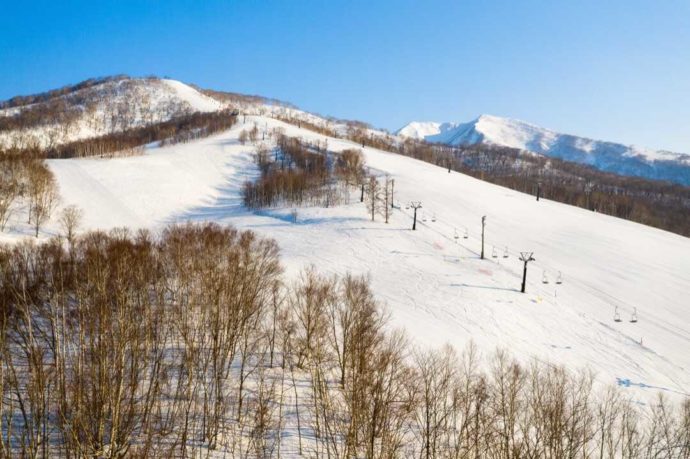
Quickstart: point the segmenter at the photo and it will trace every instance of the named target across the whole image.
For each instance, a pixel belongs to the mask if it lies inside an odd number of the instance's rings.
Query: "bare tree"
[[[371,221],[375,221],[375,216],[381,212],[382,204],[382,191],[381,186],[378,180],[375,176],[371,175],[368,179],[366,188],[367,194],[367,210],[371,217]]]
[[[392,207],[391,205],[393,197],[393,185],[394,183],[390,177],[391,176],[386,175],[384,183],[383,198],[383,206],[381,210],[385,219],[385,223],[389,222]]]
[[[242,130],[239,135],[238,138],[239,142],[243,145],[248,141],[249,136],[247,130]]]
[[[336,160],[336,172],[344,178],[347,186],[356,185],[364,175],[364,158],[361,150],[357,149],[344,149],[338,156]]]
[[[10,171],[5,170],[0,172],[0,231],[4,231],[7,223],[12,213],[14,204],[19,197],[21,188],[17,179]]]
[[[81,223],[83,215],[83,211],[75,205],[70,205],[63,209],[59,218],[59,222],[63,231],[64,235],[71,247],[74,242],[75,234]]]
[[[28,190],[30,202],[29,219],[35,230],[35,236],[38,237],[40,229],[49,219],[59,199],[56,182],[51,172],[42,164],[31,167],[28,176]]]

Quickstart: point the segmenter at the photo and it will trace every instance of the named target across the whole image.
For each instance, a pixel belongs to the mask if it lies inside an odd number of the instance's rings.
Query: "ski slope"
[[[289,208],[250,213],[241,206],[241,184],[258,175],[252,156],[254,147],[238,143],[239,132],[256,122],[260,129],[284,128],[286,134],[314,140],[326,137],[266,117],[251,116],[228,132],[187,144],[148,149],[146,155],[128,158],[55,160],[48,162],[59,183],[63,205],[75,204],[84,210],[84,229],[126,226],[156,228],[178,221],[214,221],[254,231],[277,240],[289,274],[295,275],[311,263],[324,272],[369,274],[377,297],[386,303],[394,327],[404,328],[415,342],[426,347],[449,343],[462,350],[472,339],[486,356],[500,346],[525,361],[534,358],[577,369],[587,367],[596,372],[598,383],[619,386],[625,394],[643,403],[659,390],[675,398],[690,393],[690,239],[650,227],[529,196],[406,157],[369,148],[363,149],[371,171],[395,178],[395,210],[390,223],[371,222],[356,192],[350,204],[331,208],[299,208],[298,223],[292,223]],[[533,251],[536,261],[530,263],[526,295],[519,292],[523,265],[516,259],[520,251]],[[423,202],[417,231],[411,231],[411,212],[403,207],[410,199]],[[479,260],[481,217],[486,214],[486,260]],[[327,138],[330,150],[360,147],[342,139]],[[635,307],[640,320],[636,323],[628,322]],[[619,309],[622,322],[613,321],[614,307]],[[554,283],[559,270],[564,277],[561,286]],[[54,221],[45,235],[58,232]],[[541,283],[544,271],[551,283]],[[22,237],[19,229],[9,239]],[[502,258],[506,246],[510,256]],[[494,245],[498,256],[491,257]]]

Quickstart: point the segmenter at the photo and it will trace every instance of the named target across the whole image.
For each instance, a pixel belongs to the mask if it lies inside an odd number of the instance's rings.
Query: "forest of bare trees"
[[[349,196],[349,189],[362,183],[365,165],[362,153],[358,150],[346,150],[337,155],[329,152],[325,145],[307,143],[299,139],[278,133],[275,148],[271,151],[264,145],[258,146],[256,160],[262,176],[254,182],[246,182],[243,189],[243,198],[246,206],[253,209],[281,205],[323,205],[327,207],[346,201]],[[253,130],[249,130],[247,136],[251,140]]]
[[[42,150],[42,154],[49,158],[68,158],[92,156],[125,155],[155,141],[161,141],[163,145],[168,145],[205,137],[230,128],[236,123],[236,114],[228,109],[220,112],[202,113],[198,112],[176,117],[170,120],[141,127],[127,129],[102,136],[62,144]]]
[[[0,231],[4,231],[11,217],[16,216],[26,216],[27,222],[33,229],[37,237],[41,228],[50,218],[58,203],[59,197],[57,184],[53,175],[40,157],[24,152],[0,152]]]
[[[39,245],[27,242],[0,249],[0,457],[198,457],[214,450],[224,457],[277,457],[298,453],[308,457],[531,458],[595,457],[600,458],[690,458],[690,402],[673,404],[662,396],[644,407],[627,400],[619,389],[595,390],[593,376],[585,370],[575,373],[543,362],[520,363],[504,351],[481,357],[471,343],[460,353],[450,347],[434,350],[416,349],[402,331],[391,330],[386,309],[375,299],[367,278],[325,276],[311,267],[291,282],[283,276],[276,243],[253,234],[211,224],[168,227],[159,235],[122,229],[73,236],[70,245],[58,239]]]

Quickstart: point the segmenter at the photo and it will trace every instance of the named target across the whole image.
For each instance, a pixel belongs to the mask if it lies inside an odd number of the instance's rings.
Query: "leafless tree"
[[[75,205],[70,205],[63,209],[60,215],[59,221],[65,237],[70,245],[71,246],[73,245],[76,232],[80,225],[83,215],[83,211]]]
[[[56,182],[52,174],[44,164],[36,164],[31,167],[28,176],[28,192],[30,201],[29,210],[29,220],[33,225],[35,232],[35,236],[38,237],[40,229],[49,219],[59,199]]]
[[[371,217],[371,221],[375,221],[375,216],[381,212],[382,208],[382,196],[383,192],[381,188],[381,184],[376,177],[372,175],[368,178],[367,183],[366,189],[367,195],[367,210]]]
[[[8,169],[7,169],[0,172],[0,231],[4,231],[4,230],[13,210],[13,206],[19,197],[21,188],[17,177]]]

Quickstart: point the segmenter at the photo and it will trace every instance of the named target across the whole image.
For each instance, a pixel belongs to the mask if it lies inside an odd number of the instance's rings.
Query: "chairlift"
[[[468,231],[466,227],[465,229],[463,238],[466,239],[468,239]]]
[[[495,247],[494,245],[492,252],[492,258],[497,258],[497,252]]]
[[[453,236],[456,243],[457,243],[458,238],[459,240],[459,235],[456,228],[454,230],[454,236]]]
[[[504,250],[503,257],[504,258],[508,258],[509,254],[508,251],[508,247],[506,246]]]
[[[637,323],[638,319],[637,314],[636,307],[635,307],[631,316],[630,322],[633,323]]]
[[[425,222],[427,221],[426,215],[423,215],[422,217],[422,221]]]
[[[549,280],[548,279],[546,270],[543,271],[542,283],[545,284],[549,284]]]
[[[431,220],[432,222],[436,222],[436,216],[434,213]]]
[[[409,204],[406,204],[405,207],[406,210],[409,210],[410,208]]]
[[[562,274],[559,270],[557,279],[556,281],[556,284],[562,284]]]
[[[617,322],[621,322],[621,319],[620,314],[618,310],[618,308],[616,305],[614,312],[614,321]]]

